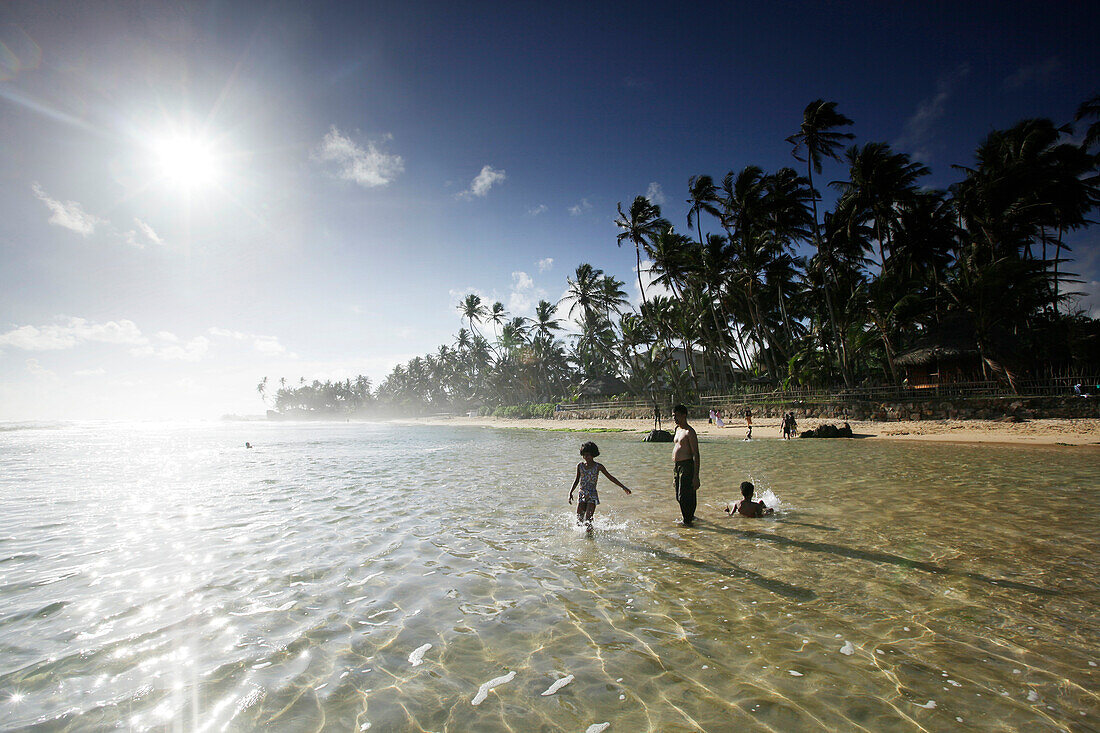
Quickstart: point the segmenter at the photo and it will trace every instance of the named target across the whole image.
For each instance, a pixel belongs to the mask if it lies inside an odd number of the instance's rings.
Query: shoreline
[[[1000,444],[1046,446],[1100,446],[1100,418],[1051,418],[1009,422],[990,420],[939,420],[882,422],[862,421],[849,421],[856,440],[892,440],[978,444]],[[455,416],[396,419],[392,421],[400,424],[468,426],[565,432],[621,432],[648,433],[653,427],[653,419],[517,419]],[[704,421],[693,420],[691,424],[701,437],[740,441],[745,438],[746,428],[742,419],[721,429]],[[753,439],[776,440],[783,438],[779,418],[753,418]],[[841,425],[844,421],[832,419],[806,419],[798,423],[799,432],[825,424]],[[671,431],[675,429],[673,420],[662,420],[662,428]]]

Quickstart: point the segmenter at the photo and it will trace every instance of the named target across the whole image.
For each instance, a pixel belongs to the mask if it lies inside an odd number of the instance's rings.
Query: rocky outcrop
[[[670,432],[663,430],[652,430],[643,439],[644,442],[648,442],[669,443],[673,442],[673,436]]]
[[[849,424],[846,422],[840,427],[830,424],[824,424],[814,429],[804,431],[800,434],[799,438],[849,438],[853,437],[853,433]]]

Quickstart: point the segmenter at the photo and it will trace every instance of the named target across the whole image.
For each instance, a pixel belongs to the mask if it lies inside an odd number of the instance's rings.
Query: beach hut
[[[968,381],[981,378],[981,356],[974,338],[961,329],[943,329],[936,332],[930,332],[918,342],[914,348],[898,356],[894,361],[895,365],[903,369],[908,385],[913,388],[927,388],[942,384]]]

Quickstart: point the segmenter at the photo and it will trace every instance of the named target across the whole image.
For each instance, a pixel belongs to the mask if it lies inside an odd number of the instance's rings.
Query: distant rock
[[[644,442],[653,442],[664,443],[673,442],[673,435],[667,431],[663,430],[652,430],[643,439]]]
[[[799,438],[849,438],[854,437],[850,426],[847,422],[839,428],[831,424],[824,424],[814,429],[804,431],[800,434]]]

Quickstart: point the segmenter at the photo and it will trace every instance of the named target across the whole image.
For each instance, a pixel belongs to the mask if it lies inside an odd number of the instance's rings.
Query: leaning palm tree
[[[619,217],[614,222],[621,230],[616,239],[617,246],[621,246],[624,241],[629,241],[635,246],[638,283],[643,304],[646,299],[641,274],[641,251],[648,243],[651,238],[657,233],[660,216],[660,207],[652,203],[644,196],[637,196],[629,208],[629,213],[624,213],[621,202],[617,206]]]
[[[797,160],[806,162],[812,204],[814,245],[822,260],[828,281],[823,289],[832,333],[839,334],[831,288],[836,282],[831,253],[823,252],[817,204],[819,196],[813,185],[813,173],[822,173],[822,161],[826,158],[838,160],[843,141],[853,139],[854,134],[834,131],[837,127],[852,125],[853,121],[836,111],[836,103],[817,99],[810,103],[804,110],[800,131],[785,140],[793,146],[792,153]],[[846,386],[852,386],[852,379],[845,340],[839,337],[837,345],[841,370]]]

